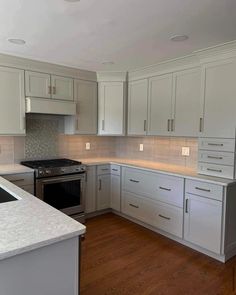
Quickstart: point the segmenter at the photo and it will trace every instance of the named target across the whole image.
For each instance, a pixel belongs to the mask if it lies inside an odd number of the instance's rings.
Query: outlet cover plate
[[[190,148],[188,147],[182,147],[182,156],[189,156],[190,154]]]
[[[144,150],[144,146],[145,145],[141,144],[139,146],[139,151],[143,151]]]
[[[88,141],[85,145],[86,150],[90,150],[90,143]]]

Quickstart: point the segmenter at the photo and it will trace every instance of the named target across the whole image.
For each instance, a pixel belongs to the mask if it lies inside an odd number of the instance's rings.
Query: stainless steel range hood
[[[50,114],[57,115],[75,115],[76,113],[76,103],[68,101],[64,101],[49,99],[40,98],[32,97],[27,97],[26,100],[26,113]]]

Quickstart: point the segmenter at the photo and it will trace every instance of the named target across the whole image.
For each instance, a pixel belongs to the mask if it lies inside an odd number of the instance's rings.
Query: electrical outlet
[[[182,156],[189,156],[190,154],[190,148],[188,147],[182,147]]]
[[[1,146],[0,144],[0,155],[2,151]]]
[[[144,150],[144,146],[145,145],[141,144],[139,146],[139,151],[143,151]]]
[[[90,150],[90,143],[88,141],[85,145],[86,150]]]

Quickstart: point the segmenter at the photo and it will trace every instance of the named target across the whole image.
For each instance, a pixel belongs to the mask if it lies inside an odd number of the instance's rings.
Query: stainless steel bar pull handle
[[[99,180],[99,191],[101,191],[102,187],[102,182],[100,178]]]
[[[56,94],[56,88],[57,87],[53,86],[53,94]]]
[[[48,86],[48,94],[51,94],[51,86]]]
[[[222,160],[223,158],[224,157],[211,156],[208,155],[207,158],[212,159]]]
[[[13,183],[24,181],[23,177],[22,179],[17,179],[9,181]]]
[[[221,169],[217,169],[207,168],[208,171],[217,172],[222,173],[222,170]]]
[[[169,188],[167,188],[159,186],[159,189],[167,191],[171,191],[171,189]]]
[[[100,170],[104,171],[108,171],[110,169],[106,168],[103,168]]]
[[[131,204],[128,205],[137,209],[139,208],[139,206]]]
[[[105,120],[103,118],[102,123],[102,129],[104,132],[105,128]]]
[[[203,118],[200,118],[199,128],[199,132],[203,132]]]
[[[212,190],[203,188],[197,187],[194,188],[197,190],[198,190],[206,192],[210,192]]]
[[[146,126],[147,120],[144,120],[144,131],[148,131],[147,130]]]
[[[174,129],[174,119],[171,119],[171,130],[173,133]]]
[[[138,183],[141,182],[133,179],[129,179],[130,181],[136,183]]]
[[[209,146],[224,146],[224,144],[220,143],[208,143]]]
[[[164,219],[169,220],[172,218],[168,217],[167,217],[161,214],[158,215],[158,216]]]
[[[167,131],[170,131],[170,119],[168,119],[167,122]]]
[[[188,199],[186,199],[185,204],[185,213],[189,213],[188,204]]]
[[[113,167],[112,171],[118,171],[118,169],[114,169]]]

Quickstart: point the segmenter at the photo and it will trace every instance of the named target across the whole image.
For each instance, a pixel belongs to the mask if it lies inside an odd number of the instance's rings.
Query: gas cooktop
[[[79,161],[76,161],[64,158],[60,158],[60,159],[40,160],[30,161],[24,161],[20,163],[23,165],[34,169],[45,168],[63,167],[70,166],[80,165],[83,164]]]

